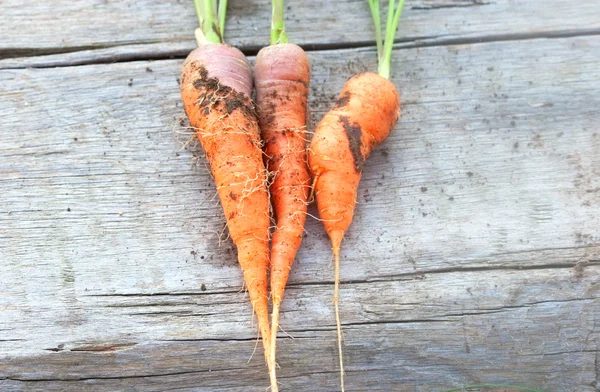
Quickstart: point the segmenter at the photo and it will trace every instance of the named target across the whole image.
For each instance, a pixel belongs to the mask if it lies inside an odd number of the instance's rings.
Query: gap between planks
[[[0,52],[0,69],[53,68],[100,64],[108,64],[139,61],[152,61],[172,59],[185,59],[188,53],[196,47],[192,41],[176,44],[158,41],[146,43],[119,45],[109,45],[48,49],[40,50],[33,48],[14,51],[6,53]],[[431,47],[475,44],[495,42],[504,42],[543,39],[554,39],[600,35],[600,29],[579,29],[524,33],[517,33],[463,37],[433,36],[414,37],[395,40],[394,50]],[[301,45],[306,52],[313,52],[335,50],[370,49],[375,48],[375,42],[370,40],[341,43],[333,43]],[[247,56],[255,56],[261,47],[248,46],[238,48]]]

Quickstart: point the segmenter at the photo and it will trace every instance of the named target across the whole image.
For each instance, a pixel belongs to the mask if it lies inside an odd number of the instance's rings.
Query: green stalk
[[[215,14],[214,9],[218,0],[194,0],[194,2],[199,21],[201,31],[204,36],[204,40],[208,43],[222,43],[222,41],[218,27],[215,23]]]
[[[203,22],[202,14],[203,16],[202,6],[201,2],[197,0],[194,0],[194,2],[197,18],[198,18],[199,26],[202,26]]]
[[[382,54],[382,39],[381,30],[380,11],[379,0],[368,0],[371,11],[372,16],[375,27],[375,32],[377,49],[378,59],[380,61]]]
[[[399,0],[397,7],[396,4],[396,0],[389,0],[389,4],[387,17],[385,38],[383,42],[383,50],[380,49],[381,33],[380,27],[377,26],[380,17],[379,12],[378,1],[374,0],[368,0],[370,5],[373,18],[376,28],[376,38],[378,46],[378,54],[379,64],[378,71],[379,75],[389,80],[390,72],[392,50],[401,12],[404,4],[404,0]]]
[[[219,33],[223,41],[224,37],[225,25],[226,18],[227,0],[220,0],[219,3],[218,9],[219,29]]]
[[[270,44],[273,45],[287,43],[289,42],[285,29],[284,21],[283,16],[284,0],[272,0],[272,21],[270,37]]]
[[[390,27],[393,21],[393,13],[395,6],[396,1],[394,0],[389,0],[389,3],[387,13],[386,32],[385,36],[386,40],[389,33]]]

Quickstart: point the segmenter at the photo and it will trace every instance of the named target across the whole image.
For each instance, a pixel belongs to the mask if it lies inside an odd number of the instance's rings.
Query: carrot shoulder
[[[257,316],[266,356],[270,346],[270,331],[268,316],[267,270],[269,262],[269,198],[266,183],[266,172],[262,157],[260,135],[254,108],[250,98],[252,87],[251,71],[248,61],[239,50],[224,44],[206,44],[191,52],[184,64],[181,80],[181,93],[186,113],[206,154],[217,187],[217,191],[225,214],[230,235],[237,248],[238,258],[253,307]]]

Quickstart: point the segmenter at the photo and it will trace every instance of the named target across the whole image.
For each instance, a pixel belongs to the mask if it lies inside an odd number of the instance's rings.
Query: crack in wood
[[[444,274],[462,272],[478,272],[535,270],[558,269],[570,269],[576,266],[577,262],[571,263],[560,263],[540,265],[519,265],[468,267],[462,267],[442,268],[397,274],[367,279],[343,280],[339,281],[345,285],[361,284],[377,282],[391,282],[396,281],[419,280],[424,279],[428,275]],[[325,281],[309,282],[289,282],[286,287],[293,288],[301,288],[304,286],[315,286],[330,285],[334,283],[333,281]],[[598,260],[590,260],[586,267],[599,265]],[[560,248],[551,249],[541,249],[538,251],[551,250],[559,250]],[[412,279],[402,279],[408,277],[415,277]],[[576,247],[562,249],[578,249]]]
[[[455,3],[437,4],[414,6],[409,7],[413,10],[434,10],[452,8],[468,8],[478,6],[490,5],[495,3],[490,2],[486,2],[481,0],[469,0],[471,1],[460,3]]]
[[[107,49],[137,45],[147,45],[152,44],[174,42],[171,40],[139,40],[141,41],[131,42],[124,41],[112,44],[105,44],[107,43],[93,45],[71,46],[66,47],[44,48],[37,48],[33,47],[29,48],[7,49],[0,49],[0,60],[9,58],[20,57],[29,57],[49,55],[60,54],[65,54],[83,51]]]
[[[542,353],[532,354],[521,354],[524,356],[550,356],[570,354],[587,353],[600,353],[599,349],[583,349],[579,350],[570,351],[556,352]]]
[[[559,269],[570,269],[577,266],[578,262],[561,263],[538,265],[510,265],[471,267],[460,267],[442,268],[397,274],[365,279],[359,279],[345,280],[341,281],[345,286],[358,285],[380,282],[391,282],[417,280],[422,280],[428,275],[446,274],[464,272],[517,271]],[[223,291],[202,291],[139,293],[121,293],[81,294],[82,297],[157,297],[163,296],[167,297],[224,295],[235,294],[240,294],[240,290],[225,290]],[[190,302],[176,303],[161,302],[157,303],[137,304],[117,304],[105,305],[105,307],[114,308],[132,308],[139,307],[197,305],[196,303]],[[311,286],[330,286],[334,282],[328,280],[320,281],[288,282],[286,287],[293,290]],[[595,249],[598,246],[582,246],[580,247],[548,248],[497,254],[492,255],[495,256],[509,254],[514,255],[526,253],[563,250],[571,250],[591,248]],[[588,268],[600,265],[600,260],[590,259],[586,264],[585,268]],[[244,303],[242,300],[236,303]],[[226,302],[227,305],[233,302]],[[211,303],[214,305],[220,303]]]
[[[477,35],[465,37],[427,36],[407,37],[395,40],[394,49],[406,49],[487,43],[524,40],[565,38],[600,35],[600,29],[576,29],[574,30],[560,30],[533,32]],[[62,59],[51,62],[30,63],[23,65],[3,65],[0,61],[0,70],[7,69],[44,68],[54,68],[100,64],[108,64],[139,61],[151,61],[175,59],[184,59],[193,48],[187,48],[172,50],[167,49],[155,52],[150,51],[137,53],[99,53],[98,58],[86,59]],[[375,42],[371,40],[338,43],[308,44],[301,45],[305,51],[314,52],[336,50],[375,49]],[[27,50],[28,58],[42,57],[60,54],[76,54],[83,50],[103,51],[136,45],[138,46],[148,44],[144,42],[126,45],[110,45],[87,48],[89,47],[56,48],[55,52],[51,49],[41,49],[38,55],[33,48]],[[255,56],[261,48],[249,46],[238,48],[247,56]],[[17,52],[17,56],[0,53],[0,60],[21,58]]]
[[[239,294],[241,290],[236,290],[212,291],[193,291],[171,292],[140,293],[113,293],[91,294],[83,294],[82,297],[146,297],[169,296],[201,296],[229,294]],[[119,305],[114,307],[120,307]]]
[[[193,339],[195,338],[177,339],[160,339],[155,341],[162,342],[250,342],[254,342],[261,339],[258,336],[253,338],[199,338]]]
[[[102,376],[63,378],[36,378],[14,377],[10,376],[6,377],[0,377],[0,380],[7,380],[25,382],[73,382],[97,380],[121,380],[126,379],[149,378],[153,378],[175,376],[206,373],[212,372],[231,371],[240,370],[235,368],[229,368],[227,369],[211,369],[191,371],[174,372],[154,374],[134,375],[112,376]]]

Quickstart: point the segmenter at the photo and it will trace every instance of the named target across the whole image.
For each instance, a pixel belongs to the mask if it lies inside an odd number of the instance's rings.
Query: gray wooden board
[[[551,391],[596,391],[598,383],[598,342],[600,239],[600,133],[598,128],[600,36],[459,45],[395,50],[392,78],[403,96],[403,116],[394,133],[369,159],[359,191],[359,207],[343,246],[341,307],[349,391],[437,391],[455,386],[484,382],[522,384]],[[21,391],[264,391],[268,382],[262,354],[254,349],[257,337],[232,245],[223,232],[225,222],[201,153],[193,143],[182,112],[177,81],[181,60],[166,60],[44,69],[0,70],[0,195],[0,390]],[[293,340],[280,333],[279,364],[283,390],[336,391],[338,385],[331,283],[333,277],[329,244],[319,221],[308,219],[303,247],[293,268],[281,323]],[[312,52],[311,127],[332,104],[347,76],[376,67],[373,48]]]
[[[25,5],[21,0],[3,0],[0,4],[0,39],[0,57],[17,57],[21,54],[46,54],[131,45],[131,53],[136,53],[136,45],[149,44],[152,49],[158,43],[162,43],[160,53],[169,52],[176,54],[188,52],[195,47],[193,32],[198,23],[191,0],[141,1],[137,0],[91,1],[62,0],[29,2]],[[570,0],[412,0],[407,1],[398,36],[400,40],[426,41],[462,38],[480,39],[484,37],[520,34],[541,34],[585,30],[600,33],[600,0],[583,1],[574,6]],[[286,2],[286,27],[293,42],[317,47],[374,42],[370,12],[366,0],[340,0],[336,1],[304,0]],[[268,43],[270,20],[270,0],[231,0],[229,6],[226,38],[230,43],[245,49],[255,50]]]

